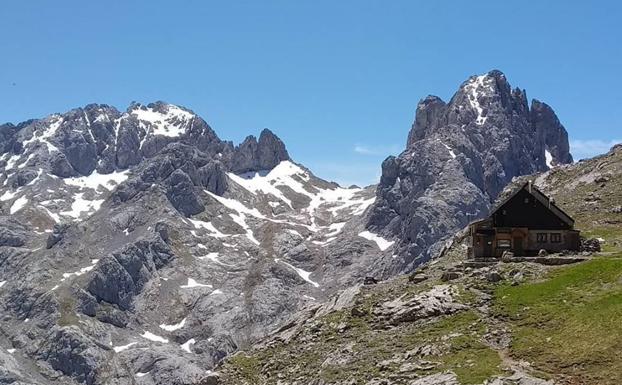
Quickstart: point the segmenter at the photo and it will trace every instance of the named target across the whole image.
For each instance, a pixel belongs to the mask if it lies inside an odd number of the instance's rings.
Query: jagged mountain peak
[[[377,199],[369,215],[367,227],[388,237],[402,239],[396,249],[401,258],[388,259],[386,271],[404,271],[429,258],[442,247],[443,234],[448,235],[460,229],[467,223],[486,214],[491,204],[506,184],[516,176],[545,171],[558,165],[572,162],[566,132],[551,107],[535,100],[529,108],[525,90],[512,88],[502,71],[494,70],[484,74],[472,76],[463,82],[447,104],[436,96],[429,96],[419,102],[414,123],[409,134],[405,151],[396,158],[390,157],[382,164],[382,175],[377,190]]]

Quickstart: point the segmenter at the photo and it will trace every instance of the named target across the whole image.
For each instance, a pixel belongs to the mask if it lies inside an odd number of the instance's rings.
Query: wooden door
[[[484,236],[483,239],[483,248],[484,254],[483,252],[484,257],[492,257],[494,256],[493,251],[493,245],[494,237],[492,236]]]
[[[513,248],[515,255],[523,255],[524,251],[523,244],[523,237],[513,237]]]

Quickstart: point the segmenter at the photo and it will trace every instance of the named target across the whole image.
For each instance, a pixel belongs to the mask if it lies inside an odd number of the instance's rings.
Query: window
[[[507,239],[501,239],[497,240],[497,247],[502,248],[510,248],[511,246],[511,241]]]
[[[552,233],[550,238],[552,243],[561,243],[561,234],[559,233]]]
[[[546,243],[547,241],[547,233],[537,233],[536,235],[536,239],[537,243]]]

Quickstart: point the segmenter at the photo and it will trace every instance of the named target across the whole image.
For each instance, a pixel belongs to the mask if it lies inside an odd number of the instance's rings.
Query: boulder
[[[461,274],[457,272],[453,271],[446,271],[442,274],[441,279],[441,281],[446,282],[450,281],[455,280],[461,277]]]
[[[503,280],[503,277],[499,272],[495,271],[491,271],[486,274],[486,279],[488,282],[495,283],[500,281]]]

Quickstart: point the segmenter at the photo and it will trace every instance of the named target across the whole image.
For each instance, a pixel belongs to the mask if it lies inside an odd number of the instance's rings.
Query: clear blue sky
[[[124,110],[132,99],[144,103],[161,100],[186,106],[203,116],[222,138],[237,142],[267,126],[284,140],[293,158],[311,168],[320,176],[347,184],[376,182],[382,159],[403,149],[418,100],[430,93],[447,100],[466,77],[496,68],[505,72],[512,85],[527,89],[528,96],[551,104],[570,133],[576,159],[609,147],[611,141],[622,140],[622,7],[618,1],[359,1],[64,1],[6,0],[0,6],[0,48],[0,121],[15,122],[95,102],[110,104]]]

